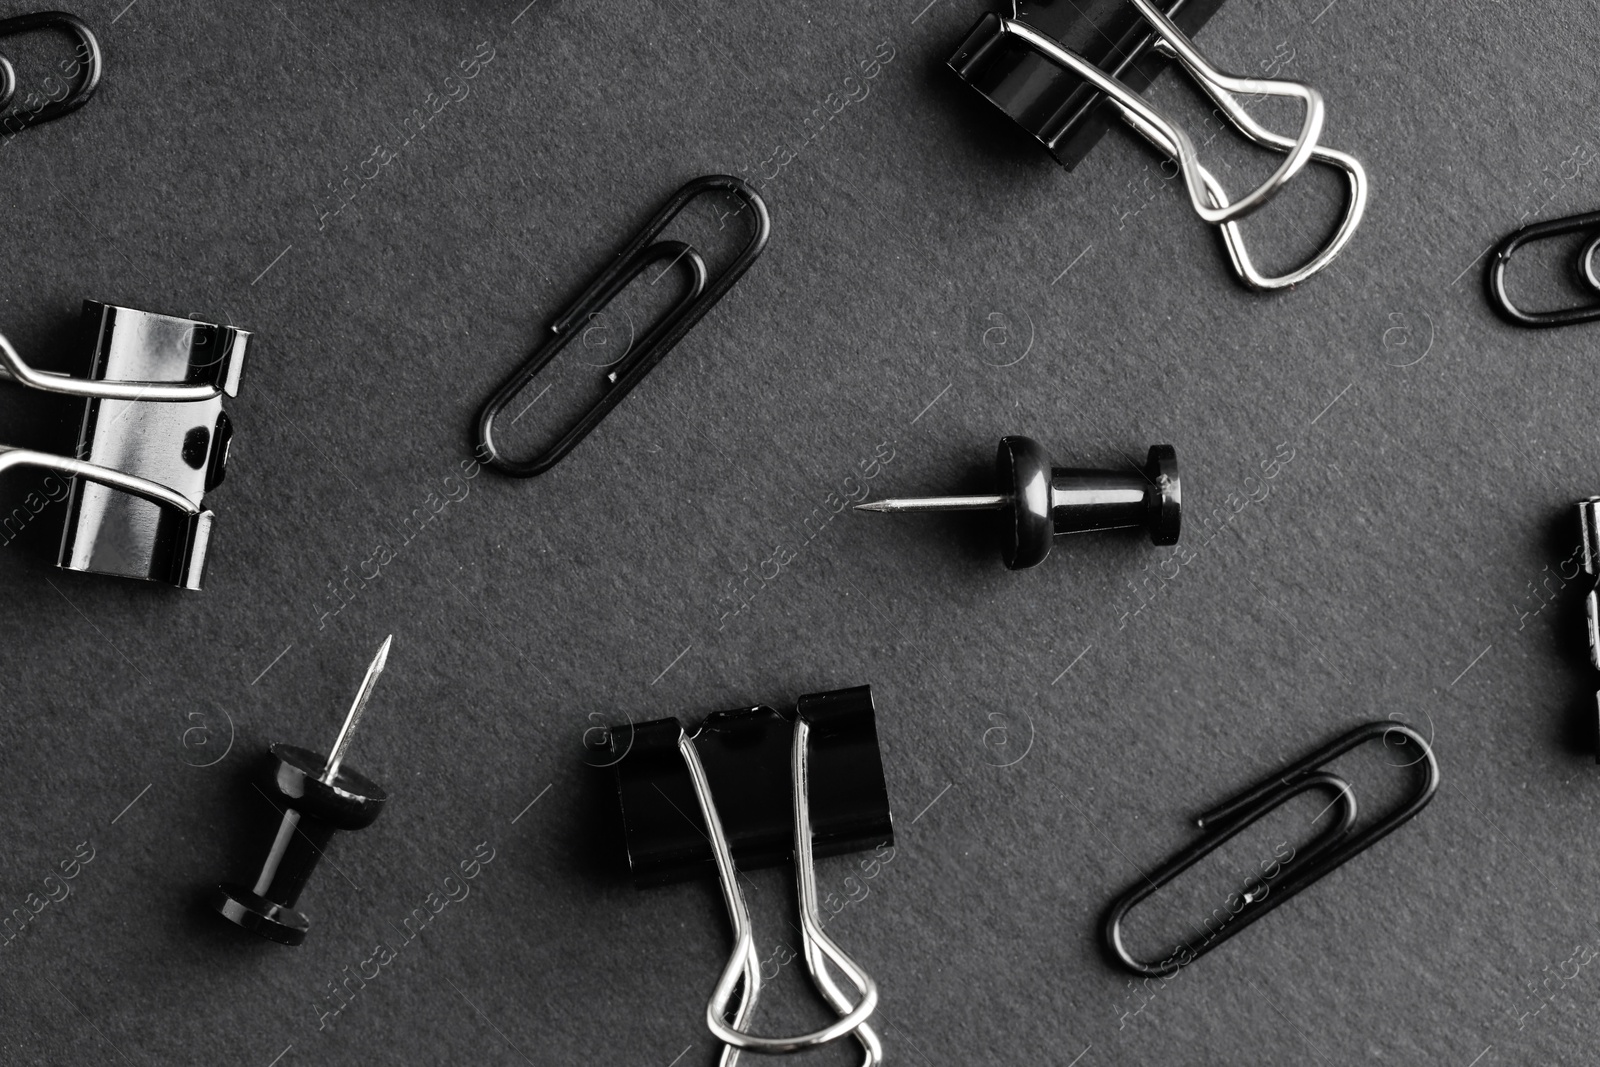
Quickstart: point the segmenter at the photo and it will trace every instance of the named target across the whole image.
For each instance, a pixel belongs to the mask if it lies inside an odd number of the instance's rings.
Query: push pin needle
[[[370,665],[333,746],[320,779],[325,785],[333,783],[350,744],[355,727],[364,713],[376,683],[385,668],[393,637],[391,633],[383,642]]]
[[[1151,447],[1144,470],[1113,471],[1053,467],[1043,447],[1029,437],[1011,436],[1001,440],[996,457],[996,480],[1007,492],[1001,494],[890,499],[855,505],[857,510],[885,513],[914,513],[944,511],[1010,511],[1014,521],[1007,522],[1003,554],[1007,568],[1022,569],[1036,565],[1047,556],[1055,534],[1127,528],[1146,528],[1155,544],[1170,545],[1178,542],[1181,513],[1181,493],[1175,451],[1165,444]]]
[[[950,496],[943,497],[889,499],[855,505],[856,510],[884,513],[908,513],[958,511],[1002,510],[1011,502],[1006,496]]]

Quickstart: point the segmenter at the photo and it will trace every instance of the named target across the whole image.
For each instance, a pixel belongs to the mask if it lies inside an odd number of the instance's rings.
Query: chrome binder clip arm
[[[90,480],[174,509],[191,516],[207,515],[195,501],[160,483],[111,468],[49,453],[0,445],[0,474],[15,468],[30,467],[49,470]]]
[[[1264,276],[1257,271],[1246,251],[1238,226],[1224,227],[1224,239],[1236,272],[1249,288],[1262,291],[1292,287],[1321,271],[1345,248],[1362,221],[1368,197],[1368,181],[1363,165],[1352,155],[1317,144],[1311,151],[1311,160],[1344,172],[1349,184],[1344,217],[1326,244],[1299,268],[1279,276]],[[1227,115],[1244,136],[1263,147],[1283,151],[1293,151],[1298,142],[1261,126],[1231,94],[1190,67],[1185,54],[1172,48],[1163,37],[1155,45],[1155,51],[1170,56],[1183,63],[1203,90]]]
[[[874,1067],[883,1060],[881,1041],[868,1022],[878,1003],[877,985],[823,930],[814,858],[892,846],[894,836],[869,686],[802,695],[791,712],[762,705],[710,714],[691,733],[675,717],[634,724],[609,733],[629,867],[639,887],[716,873],[734,937],[733,948],[706,1007],[706,1026],[723,1044],[722,1065],[733,1067],[744,1049],[764,1054],[793,1053],[853,1035],[863,1050],[862,1067]],[[752,1033],[749,1024],[760,994],[762,978],[750,914],[738,881],[741,870],[792,863],[795,869],[803,960],[816,988],[840,1018],[810,1034],[776,1037]],[[830,973],[830,965],[844,974],[845,984]],[[701,819],[686,814],[698,807]]]
[[[1345,215],[1331,237],[1319,251],[1297,268],[1277,276],[1263,275],[1256,267],[1246,247],[1241,228],[1237,222],[1222,223],[1219,227],[1232,268],[1243,283],[1253,291],[1270,291],[1293,287],[1320,272],[1346,247],[1362,220],[1367,202],[1367,179],[1363,166],[1353,156],[1317,145],[1312,154],[1313,160],[1343,170],[1349,182]],[[1213,94],[1211,98],[1227,111],[1245,135],[1268,148],[1286,148],[1294,142],[1262,127],[1226,93]],[[1175,128],[1155,125],[1141,117],[1124,114],[1129,126],[1160,151],[1170,156],[1178,154]],[[1198,171],[1208,195],[1214,203],[1226,203],[1226,195],[1219,182],[1203,166]]]
[[[862,1067],[873,1067],[882,1060],[881,1044],[866,1021],[878,1005],[877,985],[823,930],[820,919],[807,788],[808,722],[797,716],[791,753],[795,835],[794,860],[802,925],[803,953],[815,984],[842,1018],[812,1033],[790,1037],[770,1037],[751,1034],[744,1027],[759,995],[759,966],[748,908],[738,882],[732,852],[692,738],[685,732],[678,741],[710,839],[719,880],[735,938],[735,945],[707,1007],[706,1022],[713,1034],[728,1046],[721,1061],[728,1067],[737,1062],[737,1050],[746,1049],[762,1053],[788,1053],[826,1044],[853,1032],[866,1051]],[[853,1007],[825,970],[824,959],[833,962],[857,988],[859,999]],[[745,987],[731,1024],[727,1020],[730,1004],[742,978]]]
[[[1134,124],[1135,117],[1166,132],[1183,173],[1193,210],[1205,221],[1214,225],[1235,221],[1260,209],[1309,162],[1322,129],[1326,111],[1321,95],[1310,86],[1288,80],[1243,78],[1227,75],[1210,66],[1177,27],[1146,0],[1132,0],[1141,13],[1152,24],[1202,86],[1222,91],[1296,97],[1305,102],[1305,115],[1299,135],[1292,142],[1286,159],[1272,175],[1238,202],[1212,204],[1197,151],[1188,135],[1155,107],[1091,63],[1015,18],[1000,18],[1001,32],[1012,35],[1105,93],[1124,119]]]
[[[153,381],[116,381],[76,378],[56,372],[36,370],[27,364],[5,336],[0,333],[0,378],[42,391],[84,398],[157,402],[197,402],[211,400],[223,395],[236,396],[246,337],[231,327],[221,327],[229,336],[226,344],[218,344],[226,353],[213,367],[214,380],[204,384],[194,384]]]

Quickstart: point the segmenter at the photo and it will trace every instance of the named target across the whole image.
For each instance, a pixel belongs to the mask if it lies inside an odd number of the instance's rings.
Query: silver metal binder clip
[[[73,456],[0,444],[0,473],[19,467],[39,468],[70,476],[57,563],[65,569],[169,582],[196,591],[203,578],[213,513],[202,507],[203,496],[223,479],[232,429],[222,405],[223,395],[236,396],[250,334],[244,330],[86,300],[83,307],[80,342],[88,368],[85,378],[34,369],[0,334],[0,375],[28,388],[84,399]],[[24,520],[37,510],[30,507],[0,513],[8,537],[20,511]]]
[[[1592,665],[1600,671],[1600,497],[1591,497],[1577,504],[1581,531],[1583,570],[1594,582],[1585,597],[1588,645]],[[1600,728],[1600,692],[1596,692],[1597,728]],[[1597,743],[1596,760],[1600,764],[1600,743]]]
[[[1286,157],[1270,177],[1237,201],[1232,201],[1215,177],[1200,164],[1194,142],[1178,124],[1115,77],[1020,19],[994,16],[999,34],[1022,42],[1047,59],[1068,70],[1105,95],[1120,117],[1156,148],[1177,160],[1194,211],[1206,222],[1220,227],[1233,269],[1247,287],[1257,290],[1283,289],[1298,284],[1324,268],[1345,248],[1363,218],[1367,197],[1367,181],[1363,167],[1353,156],[1319,146],[1326,108],[1318,90],[1291,80],[1242,77],[1226,74],[1210,64],[1178,26],[1150,0],[1130,0],[1156,33],[1155,51],[1177,61],[1244,136],[1262,147],[1284,153]],[[1308,163],[1315,161],[1344,172],[1349,183],[1345,216],[1323,247],[1300,267],[1278,276],[1263,275],[1254,265],[1238,227],[1239,221],[1266,205]],[[1235,94],[1287,96],[1304,102],[1304,115],[1298,136],[1290,138],[1264,128],[1249,115]]]

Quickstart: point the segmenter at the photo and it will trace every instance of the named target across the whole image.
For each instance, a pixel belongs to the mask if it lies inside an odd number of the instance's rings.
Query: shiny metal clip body
[[[1588,646],[1591,664],[1600,672],[1600,497],[1592,497],[1577,504],[1581,532],[1583,568],[1585,573],[1591,580],[1591,587],[1585,595],[1585,609]],[[1597,733],[1596,763],[1600,763],[1600,691],[1596,693]]]
[[[201,588],[213,516],[201,499],[223,479],[232,428],[221,399],[237,392],[250,334],[238,329],[85,300],[79,338],[88,374],[81,378],[33,369],[0,334],[0,377],[34,389],[83,399],[74,455],[0,445],[0,472],[20,467],[39,468],[70,476],[69,491],[57,562],[64,569],[162,581],[192,590]],[[24,524],[38,509],[27,503],[0,516],[0,525]]]

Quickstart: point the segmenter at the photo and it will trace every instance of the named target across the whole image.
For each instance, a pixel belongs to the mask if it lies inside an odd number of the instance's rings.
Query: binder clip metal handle
[[[1573,325],[1600,320],[1600,300],[1576,307],[1547,311],[1526,311],[1512,301],[1506,286],[1506,276],[1511,259],[1520,248],[1531,243],[1592,230],[1592,237],[1578,255],[1579,272],[1592,288],[1600,290],[1600,276],[1596,272],[1593,261],[1596,248],[1600,246],[1600,211],[1529,224],[1507,235],[1491,251],[1487,273],[1487,286],[1490,303],[1503,319],[1512,324],[1527,328],[1550,328]]]
[[[82,379],[55,372],[36,370],[28,365],[5,336],[0,333],[0,378],[42,391],[84,398],[175,403],[200,402],[215,399],[222,395],[236,396],[245,343],[239,336],[242,332],[227,326],[217,328],[221,334],[217,346],[226,354],[209,366],[200,366],[195,373],[211,378],[210,382],[193,384],[156,381],[133,381]]]
[[[1148,977],[1167,977],[1225,941],[1410,820],[1431,801],[1441,778],[1430,744],[1413,728],[1389,720],[1366,723],[1202,816],[1197,823],[1206,835],[1149,874],[1115,901],[1107,912],[1102,929],[1103,943],[1115,960],[1131,972]],[[1120,926],[1129,911],[1221,845],[1299,793],[1318,787],[1335,789],[1340,811],[1335,823],[1299,855],[1282,865],[1278,882],[1261,895],[1246,891],[1240,911],[1229,908],[1229,916],[1197,946],[1191,942],[1182,943],[1168,958],[1154,963],[1133,958],[1124,943]],[[1421,755],[1409,765],[1423,766],[1422,780],[1409,799],[1356,835],[1348,832],[1358,813],[1354,793],[1343,778],[1320,767],[1356,747],[1381,736],[1387,745],[1391,735],[1398,735],[1404,744],[1416,744]]]
[[[1364,217],[1369,192],[1364,168],[1353,156],[1320,146],[1310,131],[1322,109],[1319,93],[1296,82],[1272,81],[1282,95],[1314,94],[1299,137],[1289,138],[1262,127],[1241,105],[1230,88],[1262,79],[1237,79],[1216,70],[1204,59],[1172,19],[1144,0],[1132,0],[1137,10],[1155,29],[1141,38],[1135,29],[1119,23],[1126,46],[1112,44],[1097,64],[1021,19],[1020,4],[1015,5],[1018,18],[986,15],[950,62],[950,67],[1043,142],[1070,169],[1100,136],[1093,124],[1096,105],[1103,103],[1161,152],[1179,161],[1188,194],[1202,218],[1219,225],[1231,267],[1246,287],[1259,292],[1291,288],[1322,270],[1346,247]],[[1192,141],[1174,121],[1146,102],[1122,77],[1147,85],[1154,73],[1146,61],[1150,53],[1175,59],[1246,137],[1260,146],[1288,155],[1276,173],[1238,204],[1231,204],[1219,181],[1199,163]],[[1254,265],[1238,226],[1239,218],[1263,206],[1309,160],[1342,170],[1348,183],[1344,216],[1321,248],[1301,265],[1279,275],[1265,275]],[[996,46],[1007,38],[1023,43],[1035,54],[1082,79],[1092,96],[1086,102],[1081,91],[1066,92],[1035,76]],[[1057,31],[1084,28],[1105,36],[1097,18],[1074,5],[1066,16],[1046,3],[1040,14]],[[1169,2],[1173,14],[1198,27],[1216,4]]]
[[[511,477],[532,477],[551,469],[597,426],[723,296],[761,254],[770,235],[770,217],[763,200],[751,185],[735,176],[711,175],[694,179],[679,189],[616,257],[552,323],[552,335],[496,391],[480,410],[476,424],[477,457],[487,466]],[[687,263],[691,276],[689,289],[661,316],[624,360],[607,374],[603,394],[543,453],[521,462],[505,456],[495,438],[494,423],[506,406],[554,359],[577,331],[649,265],[664,260]],[[677,241],[656,241],[659,235],[691,200],[713,190],[725,190],[739,197],[754,213],[753,231],[741,253],[708,285],[705,261],[691,245]]]
[[[49,470],[94,481],[193,516],[202,514],[200,506],[185,496],[158,482],[132,475],[112,468],[84,462],[70,457],[0,445],[0,473],[16,468],[29,467]]]
[[[738,879],[731,849],[691,736],[683,734],[678,745],[691,777],[717,865],[719,882],[735,937],[735,945],[706,1009],[706,1023],[714,1035],[728,1047],[723,1056],[724,1067],[733,1067],[740,1049],[769,1054],[793,1052],[826,1044],[852,1032],[864,1047],[863,1067],[873,1067],[882,1060],[881,1043],[867,1022],[879,1002],[876,984],[822,929],[815,872],[808,795],[808,747],[810,726],[803,717],[796,717],[791,758],[795,837],[794,858],[805,961],[811,976],[828,1003],[843,1016],[826,1027],[807,1034],[790,1037],[757,1036],[744,1029],[757,1001],[760,987],[760,963],[753,936],[751,918]],[[839,968],[856,988],[859,998],[853,1007],[825,969],[824,958]],[[743,979],[743,994],[730,1025],[726,1020],[732,997]]]
[[[1236,221],[1262,208],[1309,162],[1322,130],[1326,110],[1320,93],[1312,87],[1291,80],[1239,77],[1223,73],[1210,65],[1177,26],[1147,0],[1131,0],[1143,16],[1151,22],[1184,65],[1208,91],[1293,97],[1304,101],[1305,112],[1299,135],[1290,144],[1286,159],[1271,176],[1237,202],[1216,204],[1207,190],[1197,151],[1187,133],[1152,105],[1089,62],[1016,18],[1000,18],[1000,29],[1068,69],[1107,95],[1126,121],[1137,119],[1160,130],[1171,144],[1183,174],[1193,210],[1205,221],[1214,225]]]
[[[814,857],[868,849],[894,842],[870,688],[861,686],[802,696],[791,713],[760,706],[709,715],[692,734],[671,718],[615,729],[610,738],[630,864],[637,885],[645,886],[715,870],[734,935],[734,946],[706,1008],[706,1025],[724,1045],[722,1067],[733,1067],[742,1049],[771,1054],[799,1051],[853,1035],[863,1048],[863,1067],[882,1062],[881,1042],[867,1021],[879,1001],[874,981],[822,930]],[[817,990],[841,1018],[811,1033],[779,1037],[751,1034],[748,1025],[759,997],[762,981],[750,914],[738,882],[739,870],[791,862],[795,867],[804,961]],[[856,990],[853,998],[840,988],[827,968],[831,962]],[[684,815],[693,806],[699,809],[705,829]],[[724,798],[720,808],[713,795],[713,781]]]

